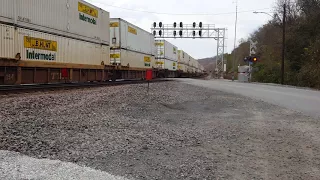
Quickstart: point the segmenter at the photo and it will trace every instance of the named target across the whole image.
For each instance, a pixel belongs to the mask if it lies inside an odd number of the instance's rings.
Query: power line
[[[121,9],[131,11],[146,13],[153,14],[167,15],[184,16],[208,16],[223,15],[236,14],[236,12],[216,13],[212,14],[211,13],[195,14],[186,14],[182,13],[182,14],[160,12],[147,11],[134,9],[121,7],[120,6],[116,6],[103,3],[100,3],[100,2],[96,4],[101,4],[107,6]],[[238,13],[244,13],[253,12],[259,10],[266,10],[271,8],[264,8],[262,9],[258,9],[242,11],[238,11]]]

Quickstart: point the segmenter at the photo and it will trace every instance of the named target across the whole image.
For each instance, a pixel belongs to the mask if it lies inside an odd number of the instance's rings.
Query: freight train
[[[116,18],[110,18],[110,13],[83,0],[31,0],[27,2],[23,0],[1,0],[0,9],[0,85],[25,84],[38,84],[72,82],[105,81],[120,79],[143,79],[147,70],[152,68],[154,78],[161,77],[184,77],[199,76],[204,73],[204,69],[198,62],[187,53],[165,40],[156,40],[152,34],[122,19]]]

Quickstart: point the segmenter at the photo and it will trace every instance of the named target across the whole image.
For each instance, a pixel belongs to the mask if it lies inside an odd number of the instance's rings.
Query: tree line
[[[285,67],[285,84],[297,86],[305,86],[320,89],[320,0],[278,0],[274,9],[275,11],[273,19],[261,27],[250,35],[249,39],[242,39],[239,46],[230,54],[225,55],[228,64],[227,71],[232,74],[232,71],[234,54],[236,51],[235,72],[237,72],[237,66],[245,64],[243,60],[248,55],[250,46],[249,40],[257,41],[257,55],[260,61],[254,65],[253,81],[268,83],[280,83],[281,81],[282,38],[282,33],[283,5],[285,4],[287,11],[286,16]]]

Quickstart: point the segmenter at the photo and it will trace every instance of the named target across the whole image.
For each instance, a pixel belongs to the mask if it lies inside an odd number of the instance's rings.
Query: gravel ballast
[[[130,85],[49,92],[42,94],[33,93],[4,96],[0,96],[0,150],[13,151],[35,158],[44,158],[72,163],[131,179],[272,179],[320,179],[320,131],[319,120],[273,105],[241,96],[176,82],[151,83],[149,93],[147,93],[146,84],[138,85]]]

